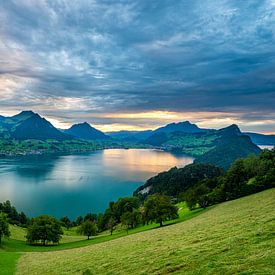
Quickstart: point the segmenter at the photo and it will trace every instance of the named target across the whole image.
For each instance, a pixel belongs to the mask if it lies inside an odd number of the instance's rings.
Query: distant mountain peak
[[[91,126],[89,123],[85,122],[81,123],[80,123],[72,125],[70,128],[64,131],[66,133],[74,136],[78,138],[89,140],[100,139],[107,139],[108,137],[107,135]]]
[[[219,130],[219,131],[228,134],[226,135],[230,134],[233,135],[231,134],[236,135],[240,135],[242,134],[240,129],[239,129],[238,125],[234,124],[231,125],[226,127]]]
[[[28,118],[39,114],[37,114],[30,110],[26,110],[28,111],[22,111],[18,114],[15,115],[9,118],[15,121],[22,121],[28,119]]]
[[[25,111],[13,117],[12,117],[16,124],[16,127],[11,131],[12,136],[18,139],[37,139],[41,140],[52,139],[60,140],[71,139],[71,137],[66,135],[62,133],[53,126],[50,122],[43,118],[38,114],[31,111]]]
[[[188,121],[181,121],[183,122],[173,123],[167,124],[166,126],[162,127],[159,128],[154,131],[156,133],[162,132],[169,133],[174,132],[178,132],[193,133],[200,132],[204,131],[204,129],[200,129],[196,124],[193,124]]]
[[[18,115],[33,115],[37,113],[35,113],[31,110],[23,110],[25,111],[21,111]]]
[[[189,121],[185,120],[187,121],[177,122],[179,123],[173,123],[175,124],[179,124],[177,125],[182,124],[182,125],[185,124],[192,125],[190,124],[194,125],[196,124],[193,124]]]
[[[87,122],[81,122],[83,123],[79,123],[72,126],[74,126],[83,127],[81,126],[92,128],[92,126]]]

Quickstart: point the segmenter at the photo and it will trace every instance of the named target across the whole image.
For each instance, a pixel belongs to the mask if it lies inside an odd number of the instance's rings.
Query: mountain
[[[261,151],[259,147],[254,144],[249,137],[243,134],[240,130],[237,125],[234,124],[218,130],[210,130],[202,132],[192,133],[177,132],[167,133],[162,132],[154,134],[144,141],[145,144],[149,144],[165,150],[176,152],[194,156],[196,158],[195,162],[210,163],[226,169],[238,158],[245,157],[250,154],[257,154]]]
[[[251,138],[252,142],[258,145],[275,145],[275,135],[267,135],[255,133],[247,132],[248,133],[243,133],[249,136]]]
[[[233,124],[229,126],[218,130],[217,129],[218,133],[219,133],[224,136],[229,136],[242,135],[242,133],[239,128],[236,124]]]
[[[159,128],[155,130],[135,131],[126,131],[110,132],[106,133],[113,138],[118,139],[124,141],[134,141],[143,143],[143,141],[149,139],[153,136],[152,140],[153,139],[164,136],[166,136],[162,134],[177,132],[188,133],[197,133],[206,131],[206,129],[202,129],[197,126],[198,125],[192,124],[188,121],[184,121],[184,122],[175,123],[171,123]],[[153,142],[152,146],[153,145],[157,146],[159,142]],[[146,143],[150,144],[152,143],[148,142]]]
[[[100,131],[92,127],[87,123],[83,123],[74,125],[69,129],[62,131],[56,128],[48,121],[32,111],[23,111],[11,117],[0,116],[0,136],[13,138],[18,140],[33,139],[44,140],[49,139],[53,139],[61,141],[64,140],[69,140],[75,137],[88,140],[103,139],[108,139],[109,137]]]
[[[202,129],[197,126],[198,125],[192,124],[188,121],[183,121],[185,122],[173,123],[169,124],[163,127],[161,127],[153,131],[153,133],[169,133],[176,132],[193,133],[202,132],[206,130],[204,129]]]
[[[157,132],[159,133],[154,133],[146,139],[143,141],[146,145],[147,144],[154,146],[158,146],[157,147],[161,146],[168,141],[170,140],[168,139],[174,135],[172,134],[168,135],[168,133],[162,132]]]
[[[78,124],[73,125],[71,128],[70,128],[64,131],[65,133],[81,139],[90,140],[105,140],[109,138],[109,137],[102,132],[94,128],[89,124],[86,122]]]
[[[194,149],[196,147],[206,147],[205,149],[215,146],[215,142],[218,138],[239,135],[243,135],[237,125],[234,124],[227,127],[217,130],[207,130],[199,132],[189,133],[179,131],[175,132],[154,132],[150,137],[143,141],[145,144],[149,144],[154,146],[163,147],[167,149],[169,148],[175,151],[181,151],[182,148],[186,149],[190,148]],[[193,151],[193,155],[197,155],[197,153]],[[204,152],[198,152],[199,156]]]
[[[112,132],[107,132],[106,134],[111,137],[116,139],[128,141],[136,141],[143,140],[147,138],[151,135],[153,131],[152,130],[136,131],[132,131],[120,130],[122,131]]]
[[[11,120],[15,121],[16,125],[12,128],[11,132],[11,136],[18,140],[33,139],[43,140],[50,139],[62,140],[71,139],[72,137],[63,133],[58,130],[48,121],[44,118],[40,117],[39,115],[32,112],[22,112],[17,115],[10,118]]]
[[[139,141],[142,143],[149,144],[153,146],[159,146],[163,143],[169,140],[169,134],[178,132],[179,133],[199,133],[207,131],[206,129],[202,129],[197,126],[198,125],[192,124],[188,121],[184,121],[184,122],[175,123],[171,123],[159,128],[155,130],[137,131],[122,131],[110,133],[111,136],[118,139],[122,140],[126,140]]]
[[[210,163],[217,166],[221,167],[227,170],[235,160],[246,157],[253,154],[258,155],[261,151],[261,149],[251,141],[250,137],[246,135],[233,135],[231,136],[224,136],[216,140],[216,144],[215,147],[206,152],[202,155],[197,157],[194,162],[197,163]]]
[[[32,111],[23,111],[18,114],[8,118],[8,120],[10,120],[14,122],[18,122],[17,123],[21,121],[23,121],[31,117],[36,115],[37,114]]]
[[[48,121],[32,111],[23,111],[11,117],[0,117],[0,136],[6,138],[10,138],[20,140],[33,139],[42,140],[51,139],[62,140],[71,139],[72,137],[62,133],[58,130]]]

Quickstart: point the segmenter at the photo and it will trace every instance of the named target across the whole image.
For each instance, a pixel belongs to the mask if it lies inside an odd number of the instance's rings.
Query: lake
[[[46,214],[53,215],[58,218],[62,216],[66,215],[73,219],[80,215],[84,215],[89,212],[96,213],[103,212],[108,206],[109,202],[123,196],[130,196],[137,187],[143,184],[146,180],[159,172],[167,170],[174,166],[181,167],[193,162],[193,158],[188,156],[174,155],[170,153],[157,150],[141,149],[109,149],[90,153],[77,155],[51,156],[34,156],[10,158],[0,158],[0,203],[8,199],[16,207],[18,211],[23,211],[29,216],[36,216],[42,214]]]

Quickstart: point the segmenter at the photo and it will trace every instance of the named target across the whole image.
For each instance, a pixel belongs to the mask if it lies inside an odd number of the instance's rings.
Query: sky
[[[57,127],[65,128],[74,123],[86,121],[104,131],[153,129],[168,123],[188,120],[206,128],[221,128],[233,123],[238,124],[243,131],[251,131],[265,133],[275,133],[275,0],[150,0],[72,0],[68,1],[16,0],[0,0],[0,115],[13,115],[23,110],[32,110],[47,118]]]

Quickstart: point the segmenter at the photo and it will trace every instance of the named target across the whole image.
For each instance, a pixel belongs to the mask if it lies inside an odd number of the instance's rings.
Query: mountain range
[[[183,122],[175,123],[168,124],[155,130],[135,131],[125,131],[125,130],[113,132],[107,132],[106,134],[114,139],[118,139],[124,141],[147,141],[151,145],[152,140],[156,138],[160,139],[165,137],[169,133],[179,132],[182,133],[201,133],[203,132],[216,131],[212,129],[206,129],[200,128],[195,124],[193,124],[188,121]],[[275,135],[269,135],[247,132],[241,133],[250,137],[253,143],[257,145],[275,145]]]
[[[55,146],[62,151],[66,150],[75,152],[88,150],[95,148],[94,144],[91,148],[91,141],[96,141],[96,148],[130,147],[131,148],[157,148],[169,151],[191,155],[195,157],[197,162],[211,163],[221,167],[226,168],[237,158],[244,157],[250,154],[259,154],[260,148],[254,144],[275,145],[275,135],[265,135],[253,133],[242,133],[236,124],[218,130],[212,129],[203,129],[187,121],[176,123],[172,123],[154,130],[138,131],[123,131],[104,133],[93,127],[86,122],[72,125],[69,129],[61,130],[56,128],[48,121],[38,114],[31,111],[23,111],[16,115],[9,117],[0,116],[0,142],[9,140],[28,141],[32,140],[43,141],[43,145],[37,145],[36,149],[49,147],[54,151]],[[59,147],[53,141],[61,142]],[[14,147],[19,146],[15,143],[12,145],[15,152]],[[21,153],[23,149],[27,144],[21,146]],[[8,150],[6,146],[5,152]],[[33,146],[29,144],[26,146]],[[32,152],[31,147],[29,151]]]
[[[89,140],[99,140],[108,138],[105,134],[98,130],[94,128],[86,122],[79,124],[75,124],[70,128],[66,130],[62,131],[54,127],[50,122],[43,118],[38,114],[31,111],[24,111],[14,116],[8,117],[0,116],[0,137],[13,138],[19,140],[35,139],[40,140],[45,140],[52,139],[60,141],[65,140],[70,140],[74,138]]]
[[[215,132],[217,130],[200,128],[195,124],[193,124],[188,121],[168,124],[155,130],[135,131],[120,131],[103,133],[86,122],[72,125],[69,129],[61,130],[57,129],[48,121],[32,111],[23,111],[18,114],[10,117],[0,116],[0,137],[11,137],[19,140],[30,139],[34,139],[45,140],[49,139],[64,140],[75,138],[87,140],[106,140],[111,138],[117,140],[135,142],[141,142],[157,146],[164,142],[170,134],[190,134],[211,132]],[[255,144],[260,145],[275,145],[275,135],[266,135],[255,133],[242,133],[248,135]],[[238,129],[238,134],[240,134],[240,130]]]

